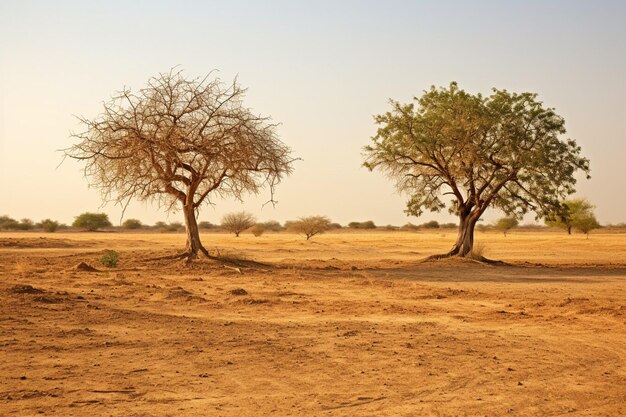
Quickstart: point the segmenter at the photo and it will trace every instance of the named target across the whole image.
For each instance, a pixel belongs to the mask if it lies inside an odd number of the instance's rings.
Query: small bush
[[[375,223],[373,221],[369,220],[368,221],[360,222],[350,222],[348,225],[349,228],[358,229],[375,229],[376,227]]]
[[[284,228],[278,221],[272,220],[271,220],[261,223],[265,229],[265,230],[274,232],[278,232],[284,230]]]
[[[240,233],[250,228],[256,224],[256,220],[252,214],[245,212],[240,212],[236,213],[231,213],[227,214],[223,217],[221,225],[223,229],[224,229],[235,234],[236,237],[239,237]]]
[[[324,216],[310,216],[308,217],[302,217],[295,221],[290,221],[285,224],[289,224],[289,229],[294,232],[305,236],[307,240],[318,234],[324,233],[325,231],[329,230],[332,223],[328,217]]]
[[[76,217],[72,225],[74,227],[87,229],[89,231],[95,231],[100,228],[108,227],[112,226],[112,225],[108,218],[108,215],[104,213],[95,213],[85,212]]]
[[[434,220],[423,223],[421,226],[421,228],[428,229],[436,229],[440,228],[438,221]]]
[[[127,220],[123,222],[122,226],[124,229],[133,230],[141,229],[142,228],[142,224],[140,220],[134,219],[127,219]]]
[[[198,227],[199,229],[208,230],[216,229],[217,227],[217,226],[208,221],[202,221],[198,223]]]
[[[42,228],[45,232],[52,233],[56,231],[59,226],[59,223],[50,219],[46,219],[41,221],[38,225],[38,227]]]
[[[18,229],[19,227],[19,222],[16,220],[10,217],[5,215],[6,216],[0,216],[0,230],[7,230]]]
[[[106,267],[111,268],[113,268],[117,266],[119,259],[119,255],[116,251],[110,250],[108,250],[100,259],[100,263]]]
[[[258,237],[262,235],[266,230],[265,226],[261,223],[256,223],[250,230],[250,232],[256,237]]]

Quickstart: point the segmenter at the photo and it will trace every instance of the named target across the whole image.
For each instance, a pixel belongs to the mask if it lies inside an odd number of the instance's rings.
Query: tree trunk
[[[471,253],[473,247],[474,229],[479,217],[475,215],[466,215],[468,216],[461,215],[460,218],[458,233],[456,243],[448,254],[450,256],[455,256],[464,257]]]
[[[568,225],[567,227],[567,231],[568,235],[571,235],[571,232],[572,226]]]
[[[195,211],[192,205],[186,205],[183,210],[185,219],[187,240],[186,245],[186,251],[190,257],[197,257],[199,251],[208,256],[209,256],[208,252],[203,246],[200,239],[198,225],[195,216]]]

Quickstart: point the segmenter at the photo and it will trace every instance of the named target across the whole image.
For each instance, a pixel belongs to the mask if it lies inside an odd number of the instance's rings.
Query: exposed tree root
[[[426,257],[420,262],[426,262],[445,259],[460,259],[481,264],[485,265],[498,266],[507,266],[511,265],[502,261],[497,260],[493,260],[482,256],[477,256],[470,253],[464,256],[462,256],[452,251],[444,254],[437,254]]]

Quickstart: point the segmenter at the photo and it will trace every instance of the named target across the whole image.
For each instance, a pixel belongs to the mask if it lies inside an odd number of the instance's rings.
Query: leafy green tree
[[[37,226],[41,228],[45,231],[49,233],[52,233],[56,231],[59,226],[59,223],[50,219],[46,219],[39,222]]]
[[[489,206],[517,216],[532,211],[542,218],[552,211],[562,212],[561,199],[575,191],[575,171],[580,170],[589,175],[589,161],[580,155],[581,150],[574,140],[560,138],[566,132],[564,119],[551,108],[546,108],[533,93],[516,93],[494,89],[490,96],[466,93],[453,82],[446,88],[432,88],[406,105],[391,100],[391,110],[374,118],[379,127],[371,145],[365,148],[365,166],[371,170],[378,169],[394,180],[399,191],[409,194],[406,212],[410,215],[420,216],[425,210],[438,212],[447,206],[444,195],[451,195],[449,211],[459,216],[458,238],[451,250],[442,256],[466,256],[472,252],[475,225]]]
[[[85,212],[76,217],[72,225],[73,227],[85,229],[89,231],[95,231],[102,228],[107,227],[111,227],[112,225],[108,218],[108,215],[104,213],[97,213]]]
[[[563,210],[559,212],[553,212],[547,217],[545,223],[549,226],[561,228],[566,230],[568,234],[571,234],[572,229],[579,219],[587,219],[591,216],[593,216],[593,212],[594,206],[587,200],[583,198],[579,198],[577,199],[568,199],[563,201],[562,204]]]
[[[507,233],[513,228],[518,226],[519,222],[516,218],[511,216],[507,216],[507,217],[500,218],[495,224],[495,228],[500,231],[502,231],[505,237],[506,237]]]
[[[302,217],[297,220],[289,222],[289,229],[294,232],[305,236],[306,240],[310,240],[315,235],[323,233],[331,228],[331,221],[327,216],[316,216]]]
[[[601,227],[594,214],[592,213],[587,213],[582,215],[577,218],[573,224],[573,227],[578,230],[585,234],[588,240],[589,232],[593,230]]]
[[[142,224],[140,220],[136,219],[128,219],[123,222],[122,227],[125,229],[134,230],[141,229],[143,225]]]

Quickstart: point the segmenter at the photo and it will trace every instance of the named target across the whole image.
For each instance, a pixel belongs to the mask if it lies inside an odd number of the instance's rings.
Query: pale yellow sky
[[[324,214],[341,223],[372,219],[378,224],[421,223],[428,220],[455,221],[446,212],[411,219],[403,213],[406,197],[397,195],[390,181],[361,167],[361,150],[375,131],[372,115],[387,110],[387,98],[407,101],[431,85],[446,85],[453,79],[468,91],[488,93],[491,87],[534,92],[566,119],[569,137],[575,138],[591,161],[592,179],[580,181],[577,195],[590,198],[602,223],[626,222],[626,183],[622,160],[626,152],[626,47],[626,3],[615,1],[562,1],[544,2],[480,1],[300,2],[108,2],[100,4],[80,2],[2,2],[0,10],[0,215],[38,220],[48,217],[69,223],[79,212],[100,210],[100,193],[89,189],[77,163],[69,160],[57,169],[62,156],[57,150],[71,145],[69,131],[78,127],[73,114],[96,117],[102,102],[125,85],[140,89],[149,77],[179,64],[189,76],[198,76],[217,68],[225,81],[238,74],[240,83],[249,88],[246,105],[278,122],[281,139],[303,160],[295,165],[295,173],[277,189],[278,206],[263,206],[269,195],[248,198],[244,204],[228,200],[203,208],[199,219],[217,222],[229,211],[246,209],[262,220],[275,219],[282,221],[309,214]],[[181,213],[167,215],[153,206],[132,203],[125,218],[138,218],[147,223],[182,220]],[[110,205],[102,209],[116,223],[122,208]],[[502,215],[496,212],[486,215],[488,221]]]

